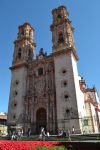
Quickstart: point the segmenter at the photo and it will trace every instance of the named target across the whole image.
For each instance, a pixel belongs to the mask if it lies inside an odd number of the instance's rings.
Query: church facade
[[[52,33],[52,52],[49,56],[44,51],[42,47],[37,57],[35,59],[34,54],[35,48],[36,46],[34,38],[34,28],[27,22],[20,26],[19,27],[17,39],[14,42],[14,50],[12,66],[10,68],[12,73],[10,93],[9,99],[8,114],[8,126],[18,126],[24,130],[25,133],[29,129],[31,129],[32,133],[39,133],[41,127],[43,127],[48,131],[52,133],[57,133],[57,130],[63,129],[66,130],[74,128],[76,133],[90,132],[92,133],[99,132],[100,128],[100,108],[98,95],[95,87],[91,88],[87,88],[86,84],[84,79],[78,75],[78,71],[77,66],[78,59],[77,52],[75,47],[73,34],[74,30],[68,17],[69,15],[65,6],[60,6],[52,11],[53,19],[50,29]]]

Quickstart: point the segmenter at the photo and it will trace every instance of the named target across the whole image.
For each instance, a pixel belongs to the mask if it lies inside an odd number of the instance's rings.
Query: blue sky
[[[43,47],[45,51],[47,51],[49,54],[52,50],[51,35],[50,29],[50,25],[52,22],[52,17],[51,13],[52,9],[56,8],[57,7],[61,4],[66,6],[70,14],[69,18],[72,22],[72,24],[75,29],[75,34],[74,34],[77,51],[79,58],[78,66],[79,74],[84,77],[87,83],[88,87],[96,86],[98,91],[99,97],[100,95],[100,71],[99,67],[100,63],[100,0],[0,0],[0,72],[1,70],[0,77],[0,111],[7,112],[8,106],[9,95],[11,78],[11,73],[9,69],[12,63],[13,50],[14,46],[13,43],[16,38],[18,30],[18,26],[24,23],[25,22],[29,22],[35,29],[35,42],[37,46],[35,50],[36,55],[41,47]]]

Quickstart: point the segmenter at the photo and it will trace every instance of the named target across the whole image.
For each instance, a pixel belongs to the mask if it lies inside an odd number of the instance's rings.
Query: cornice
[[[20,39],[18,39],[14,41],[14,44],[24,42],[26,40],[28,40],[32,45],[36,47],[36,43],[32,42],[31,38],[27,37],[23,37]]]
[[[96,89],[94,88],[88,88],[84,90],[86,91],[84,92],[96,92]]]
[[[13,65],[13,66],[8,69],[12,70],[15,70],[22,67],[27,67],[27,62],[19,62],[21,63],[17,63]]]
[[[53,57],[60,56],[58,55],[65,54],[71,52],[72,52],[77,61],[79,60],[78,56],[74,48],[70,47],[71,48],[66,48],[55,52],[53,53]]]

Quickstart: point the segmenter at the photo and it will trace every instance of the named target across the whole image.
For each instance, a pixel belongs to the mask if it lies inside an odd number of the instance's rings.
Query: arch
[[[21,59],[21,48],[19,48],[18,51],[18,59]]]
[[[64,42],[64,40],[63,33],[61,31],[58,36],[58,42],[59,44]]]
[[[62,18],[62,15],[60,14],[58,14],[57,18],[60,19]]]
[[[31,61],[33,56],[31,49],[29,49],[28,52],[28,57]]]
[[[63,93],[64,98],[66,101],[70,99],[69,98],[70,96],[68,91],[64,91],[64,95]]]
[[[41,108],[38,109],[36,113],[36,127],[37,133],[39,133],[42,126],[43,127],[46,129],[47,123],[47,118],[46,109],[41,107]]]

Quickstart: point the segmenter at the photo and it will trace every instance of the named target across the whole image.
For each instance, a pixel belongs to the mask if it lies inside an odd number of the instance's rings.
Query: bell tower
[[[14,48],[13,65],[17,65],[17,64],[25,62],[33,59],[34,54],[34,50],[35,46],[33,35],[34,37],[34,30],[29,23],[24,23],[23,25],[19,26],[19,29],[17,38],[14,43],[15,47]]]
[[[26,94],[27,81],[28,67],[29,62],[32,62],[33,60],[35,46],[34,39],[34,30],[29,23],[24,23],[23,25],[19,26],[19,29],[18,33],[17,38],[14,43],[14,51],[13,58],[12,67],[10,67],[12,75],[11,82],[10,92],[9,101],[8,112],[8,116],[7,118],[8,124],[13,125],[19,125],[23,127],[24,126],[23,123],[25,118],[24,111],[24,98]]]
[[[82,100],[80,105],[79,88],[80,90],[79,83],[79,78],[78,74],[77,65],[78,58],[77,53],[75,47],[73,33],[74,30],[68,18],[69,15],[65,6],[59,6],[59,7],[53,10],[52,11],[53,18],[53,22],[50,28],[51,28],[52,34],[52,42],[53,48],[52,46],[53,52],[54,61],[55,79],[56,96],[57,116],[58,128],[63,128],[70,129],[71,127],[71,125],[78,129],[80,129],[80,124],[78,119],[75,119],[75,120],[72,118],[78,118],[79,114],[80,114],[82,109],[83,109],[83,104]],[[65,120],[64,124],[62,125],[60,122],[60,120]]]
[[[65,6],[61,6],[56,9],[52,10],[53,20],[53,22],[51,26],[52,35],[53,51],[53,52],[60,51],[62,49],[63,49],[71,47],[75,48],[73,34],[74,29],[71,24],[71,23],[68,18],[69,14],[67,11]]]

